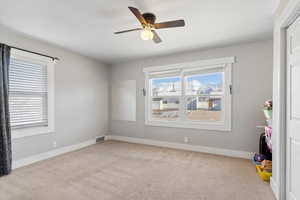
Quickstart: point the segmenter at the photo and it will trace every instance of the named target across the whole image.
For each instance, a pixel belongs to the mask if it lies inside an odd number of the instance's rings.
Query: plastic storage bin
[[[267,181],[269,181],[271,176],[272,176],[272,173],[264,172],[262,168],[261,169],[261,165],[256,165],[256,169],[258,174],[262,180]]]

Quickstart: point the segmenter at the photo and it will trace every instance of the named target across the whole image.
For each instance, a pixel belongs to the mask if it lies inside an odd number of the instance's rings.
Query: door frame
[[[273,135],[272,142],[274,146],[273,151],[273,176],[271,179],[271,187],[275,195],[278,200],[286,200],[286,141],[287,143],[286,136],[286,87],[287,51],[286,45],[287,41],[286,34],[287,36],[287,28],[296,20],[300,13],[300,0],[289,0],[289,2],[281,14],[276,18],[274,26],[274,33],[273,37],[274,41],[274,49],[273,56],[274,58],[273,79]]]

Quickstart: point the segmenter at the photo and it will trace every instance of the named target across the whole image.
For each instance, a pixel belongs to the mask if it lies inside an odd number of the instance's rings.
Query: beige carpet
[[[11,175],[0,178],[0,200],[7,200],[273,200],[274,198],[268,184],[261,181],[258,177],[253,166],[249,160],[238,159],[192,152],[112,141],[107,141],[78,151],[70,153],[15,170]]]

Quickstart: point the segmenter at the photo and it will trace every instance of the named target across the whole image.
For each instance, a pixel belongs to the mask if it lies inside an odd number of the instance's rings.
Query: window
[[[16,50],[12,50],[9,72],[9,100],[10,118],[13,138],[23,137],[25,136],[46,133],[53,131],[53,69],[52,60],[40,56]]]
[[[180,97],[181,95],[181,81],[180,77],[165,77],[163,78],[151,79],[151,83],[152,101],[152,118],[155,119],[176,120],[179,116]]]
[[[223,68],[219,68],[216,72],[212,72],[205,70],[201,71],[195,71],[193,75],[184,75],[185,95],[185,116],[188,120],[211,121],[222,121],[223,117],[222,114],[223,90],[224,84],[223,86],[224,80],[223,82],[224,75]]]
[[[191,128],[214,130],[220,130],[229,131],[231,127],[231,68],[235,58],[231,57],[221,59],[200,61],[200,62],[178,64],[178,65],[145,68],[144,70],[146,77],[146,87],[149,94],[146,99],[146,125],[174,127]]]

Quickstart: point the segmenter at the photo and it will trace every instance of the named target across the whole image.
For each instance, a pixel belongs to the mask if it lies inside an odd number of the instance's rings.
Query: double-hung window
[[[225,58],[210,60],[206,60],[190,63],[184,63],[175,65],[144,68],[147,92],[146,103],[146,125],[174,127],[229,131],[231,128],[231,91],[232,87],[231,78],[231,74],[232,64],[236,61],[234,57]]]
[[[46,133],[53,131],[53,61],[47,58],[33,54],[17,50],[12,50],[9,71],[9,99],[10,119],[12,130],[12,137],[17,138],[32,135]]]

